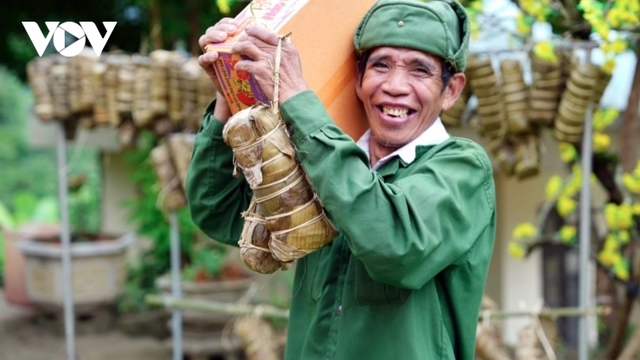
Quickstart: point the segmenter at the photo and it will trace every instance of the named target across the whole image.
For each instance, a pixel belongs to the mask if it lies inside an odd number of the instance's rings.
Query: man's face
[[[464,86],[464,75],[457,73],[444,90],[441,77],[442,69],[441,60],[435,56],[411,49],[392,47],[381,47],[373,50],[367,62],[362,79],[357,85],[357,95],[364,105],[371,131],[371,137],[378,145],[388,148],[398,148],[415,139],[433,123],[441,111],[452,106],[460,92],[452,88],[451,83],[458,82],[455,78],[462,75],[462,86]]]

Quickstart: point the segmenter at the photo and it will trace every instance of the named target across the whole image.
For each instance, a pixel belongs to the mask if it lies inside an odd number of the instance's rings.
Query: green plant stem
[[[212,313],[221,313],[235,315],[251,315],[274,319],[287,320],[289,317],[289,311],[284,309],[277,308],[269,305],[258,305],[238,304],[226,303],[188,299],[175,299],[167,296],[157,295],[148,295],[144,298],[147,304],[157,306],[164,306],[168,308],[195,310]]]

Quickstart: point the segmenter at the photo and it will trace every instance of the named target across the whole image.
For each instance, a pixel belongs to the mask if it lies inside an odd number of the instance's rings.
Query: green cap
[[[356,30],[354,41],[355,47],[359,54],[376,47],[387,46],[410,48],[441,57],[451,64],[455,70],[461,72],[465,70],[470,32],[470,20],[463,6],[455,0],[379,0],[366,14]]]

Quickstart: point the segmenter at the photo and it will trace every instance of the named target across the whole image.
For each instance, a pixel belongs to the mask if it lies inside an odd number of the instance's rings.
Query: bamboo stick
[[[186,299],[175,299],[158,295],[150,294],[145,297],[145,302],[150,305],[171,307],[175,308],[184,309],[198,310],[206,312],[220,312],[235,315],[243,315],[252,314],[258,316],[285,320],[289,318],[289,312],[288,310],[266,305],[234,304],[209,301]],[[524,311],[484,311],[478,316],[481,321],[485,315],[495,319],[520,316],[525,316],[529,317],[533,314],[550,317],[567,317],[589,315],[606,314],[612,310],[608,307],[597,307],[591,308],[586,311],[576,307],[567,307],[563,308],[548,308],[535,312],[523,310]]]
[[[269,305],[258,304],[260,305],[240,304],[227,303],[189,299],[176,299],[169,297],[164,297],[161,295],[148,294],[145,298],[145,302],[150,305],[161,306],[172,308],[195,310],[206,312],[212,312],[223,313],[240,316],[243,315],[251,315],[268,318],[289,320],[289,310],[282,309]]]
[[[533,315],[537,315],[543,317],[567,317],[591,315],[607,314],[611,312],[611,308],[606,306],[597,306],[599,307],[590,308],[584,311],[580,308],[576,307],[548,308],[541,309],[540,311],[530,311],[526,310],[518,311],[484,311],[480,313],[479,318],[481,321],[485,315],[491,318],[502,318],[524,316],[529,317]]]

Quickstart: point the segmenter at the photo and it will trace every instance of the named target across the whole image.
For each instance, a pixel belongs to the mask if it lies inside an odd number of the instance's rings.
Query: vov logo
[[[60,25],[60,22],[50,21],[45,22],[48,32],[46,38],[35,21],[23,21],[22,23],[27,33],[39,56],[41,58],[52,37],[54,46],[58,53],[66,57],[73,57],[79,54],[85,48],[87,38],[97,56],[100,56],[117,22],[115,21],[104,21],[103,24],[107,32],[103,38],[94,22],[79,22],[79,26],[76,22],[65,22]],[[66,32],[78,39],[69,45],[66,44]]]

